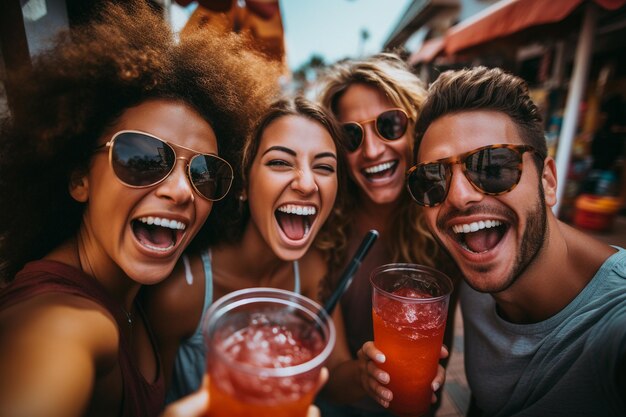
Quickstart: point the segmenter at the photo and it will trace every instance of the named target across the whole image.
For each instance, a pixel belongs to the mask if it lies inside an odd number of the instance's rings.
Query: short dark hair
[[[516,76],[509,74],[498,68],[489,69],[483,66],[455,71],[447,71],[441,74],[430,87],[419,118],[416,125],[414,155],[416,160],[422,138],[429,126],[437,119],[448,114],[476,110],[490,110],[504,113],[513,120],[524,143],[532,146],[536,150],[534,159],[538,169],[541,171],[547,150],[542,119],[538,108],[529,95],[528,86],[524,80]]]
[[[70,197],[68,187],[72,173],[87,172],[97,142],[127,109],[153,99],[168,99],[185,103],[207,120],[216,134],[220,156],[232,162],[252,124],[266,107],[278,87],[276,66],[252,51],[247,40],[235,34],[223,34],[207,29],[176,39],[165,20],[143,0],[117,4],[107,3],[95,20],[58,36],[52,48],[34,59],[32,70],[16,75],[20,81],[9,114],[4,116],[0,128],[0,202],[0,279],[10,280],[25,262],[40,258],[78,231],[85,206]]]

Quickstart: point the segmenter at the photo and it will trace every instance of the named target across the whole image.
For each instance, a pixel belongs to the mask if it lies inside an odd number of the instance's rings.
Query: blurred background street
[[[616,214],[624,214],[626,197],[626,146],[626,0],[388,0],[149,0],[180,35],[209,26],[248,34],[257,48],[284,65],[281,82],[286,92],[299,92],[315,97],[317,79],[327,66],[340,59],[358,57],[386,50],[398,51],[425,83],[431,82],[444,70],[480,65],[501,67],[525,79],[529,84],[532,96],[542,112],[550,154],[556,158],[559,183],[559,202],[555,210],[562,219],[598,231],[608,231]],[[104,2],[121,0],[3,0],[0,5],[0,112],[9,109],[13,88],[10,72],[29,65],[31,57],[44,50],[56,32],[88,20]]]
[[[180,34],[209,25],[232,31],[248,33],[258,49],[283,64],[284,70],[281,82],[286,92],[301,92],[311,97],[315,95],[317,79],[327,66],[340,59],[367,55],[386,50],[397,51],[426,84],[434,81],[442,71],[480,65],[503,68],[525,79],[542,113],[549,152],[556,159],[559,182],[559,205],[553,210],[560,218],[608,243],[626,248],[626,0],[264,0],[151,0],[153,4]],[[57,31],[75,26],[89,19],[105,0],[1,0],[0,8],[0,113],[9,111],[16,86],[12,84],[11,72],[30,64],[32,57],[41,52]],[[455,344],[448,370],[442,405],[437,415],[443,417],[464,415],[470,398],[463,366],[463,337],[462,318],[457,310]]]

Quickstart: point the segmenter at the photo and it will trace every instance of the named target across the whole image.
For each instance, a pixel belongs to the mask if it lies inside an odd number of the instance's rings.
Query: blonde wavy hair
[[[365,84],[381,91],[394,106],[404,109],[409,116],[409,146],[412,153],[415,123],[420,114],[427,93],[422,82],[399,56],[393,53],[382,53],[360,60],[344,60],[331,67],[320,81],[318,99],[323,106],[331,110],[334,115],[338,115],[338,102],[350,86],[356,84]],[[421,207],[411,201],[408,193],[402,193],[398,214],[393,219],[389,235],[395,237],[389,240],[392,257],[389,262],[408,262],[434,266],[438,251],[437,244],[426,227]],[[358,186],[349,178],[346,197],[344,203],[335,207],[334,226],[327,228],[328,233],[321,233],[315,244],[318,248],[327,252],[329,259],[329,276],[335,276],[338,268],[345,264],[348,238],[354,230],[354,218],[351,214],[358,208]]]

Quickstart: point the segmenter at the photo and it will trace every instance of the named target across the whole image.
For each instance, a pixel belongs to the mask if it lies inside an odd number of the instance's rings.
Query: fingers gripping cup
[[[386,361],[378,366],[390,375],[390,381],[387,387],[394,393],[389,409],[398,416],[419,416],[428,412],[431,401],[432,391],[431,384],[436,375],[446,322],[449,298],[453,287],[450,279],[444,274],[434,269],[424,266],[412,264],[387,264],[376,269],[371,273],[373,314],[374,344],[386,355]]]
[[[210,410],[208,415],[212,417],[266,416],[270,417],[305,416],[316,392],[321,368],[331,352],[335,342],[335,330],[332,322],[318,304],[307,298],[293,292],[269,288],[254,288],[237,291],[224,296],[212,305],[203,324],[207,353],[207,370],[209,377]]]

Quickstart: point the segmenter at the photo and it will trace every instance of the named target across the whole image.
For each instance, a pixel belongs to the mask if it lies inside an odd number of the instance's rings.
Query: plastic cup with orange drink
[[[288,291],[270,288],[253,288],[233,292],[216,301],[208,311],[203,324],[205,340],[207,347],[207,371],[209,375],[210,417],[241,417],[245,416],[270,417],[305,417],[317,391],[320,372],[335,344],[335,330],[332,322],[317,303],[301,295]]]
[[[372,296],[374,341],[377,348],[385,354],[386,361],[378,366],[389,374],[391,380],[386,386],[394,393],[389,408],[397,416],[420,416],[428,412],[431,403],[432,391],[431,384],[436,376],[445,328],[450,294],[453,288],[451,280],[444,274],[429,267],[413,264],[387,264],[374,270],[370,278],[373,288]]]

